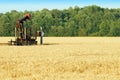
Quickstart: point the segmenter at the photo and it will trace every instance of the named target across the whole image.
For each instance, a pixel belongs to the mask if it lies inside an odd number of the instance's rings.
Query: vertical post
[[[16,26],[15,29],[15,41],[17,36],[16,35]]]
[[[40,29],[40,43],[42,46],[43,42],[43,34],[42,27],[40,27],[41,31]]]
[[[24,37],[26,40],[26,27],[24,27]]]
[[[35,28],[35,39],[36,41],[38,34],[37,36],[38,32],[37,34],[37,28]]]

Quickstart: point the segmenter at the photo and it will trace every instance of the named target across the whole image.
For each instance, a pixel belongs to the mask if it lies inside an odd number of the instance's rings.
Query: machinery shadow
[[[41,44],[44,45],[61,45],[58,43],[43,43],[45,44]]]

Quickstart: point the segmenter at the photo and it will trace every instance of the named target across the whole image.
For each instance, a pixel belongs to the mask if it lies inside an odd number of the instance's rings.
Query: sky
[[[93,5],[97,5],[104,8],[120,8],[120,0],[0,0],[0,13],[10,12],[11,10],[24,11],[26,10],[31,11],[41,10],[45,8],[50,9],[48,10],[55,9],[67,9],[67,8],[76,6],[83,7]]]

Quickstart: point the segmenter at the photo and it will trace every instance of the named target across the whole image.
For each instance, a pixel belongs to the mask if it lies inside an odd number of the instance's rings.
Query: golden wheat
[[[45,37],[44,40],[44,45],[39,45],[27,46],[16,46],[0,45],[0,80],[119,80],[120,78],[120,38],[118,37]],[[10,39],[14,40],[14,38],[12,37],[0,37],[0,43],[7,43]]]

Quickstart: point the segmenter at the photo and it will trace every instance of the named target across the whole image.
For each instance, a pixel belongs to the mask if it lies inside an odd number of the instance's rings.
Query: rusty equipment
[[[11,41],[13,40],[9,41],[9,45],[37,45],[37,40],[36,42],[37,36],[37,29],[33,31],[35,32],[32,31],[32,28],[27,26],[27,27],[24,26],[24,22],[28,20],[30,20],[31,17],[30,14],[26,14],[22,19],[18,20],[17,19],[15,30],[15,41]],[[32,34],[33,33],[34,33],[34,35]]]

